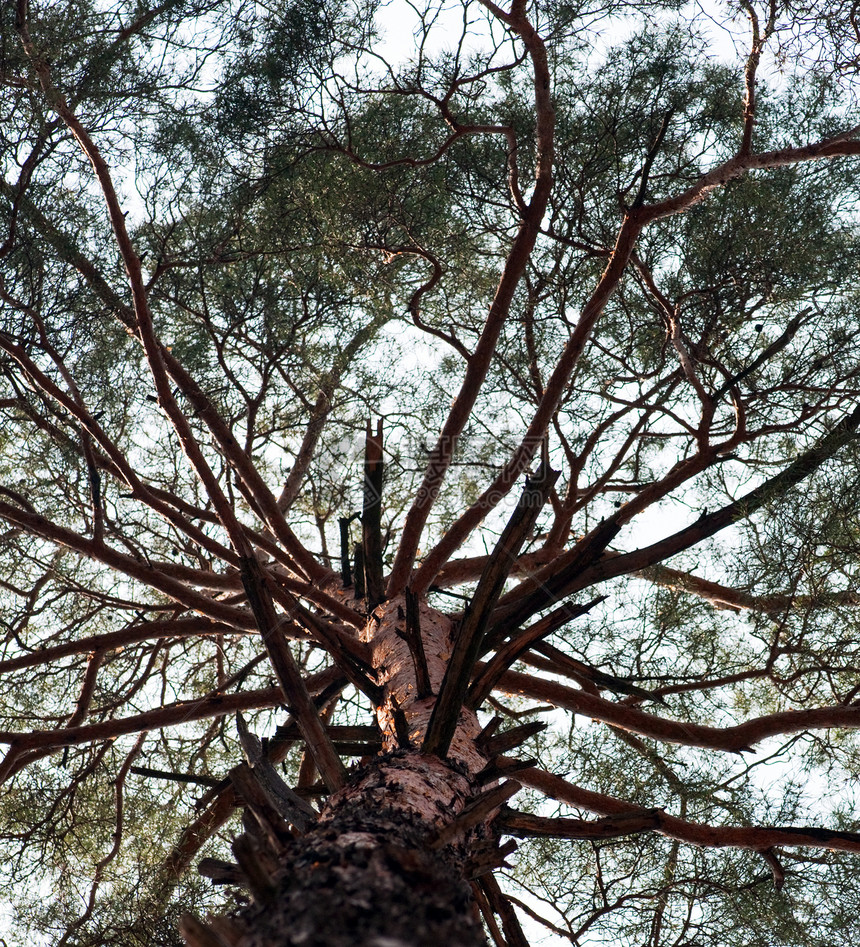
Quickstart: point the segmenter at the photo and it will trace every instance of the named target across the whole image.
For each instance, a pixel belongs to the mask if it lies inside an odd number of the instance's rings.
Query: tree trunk
[[[253,889],[255,903],[230,922],[214,922],[221,940],[243,947],[455,947],[477,947],[486,943],[468,879],[475,870],[474,850],[495,848],[486,818],[440,841],[439,834],[479,791],[474,776],[488,761],[477,751],[474,738],[480,730],[475,714],[465,710],[446,759],[420,753],[421,741],[436,698],[417,696],[415,664],[405,640],[406,603],[400,598],[377,607],[364,632],[385,696],[376,713],[383,736],[384,753],[352,772],[348,784],[329,798],[316,825],[302,837],[288,836],[277,864],[266,865],[266,853],[258,850],[243,867],[246,876],[254,873],[254,861],[263,869]],[[451,621],[422,603],[418,611],[432,692],[438,693],[451,643]],[[219,943],[202,931],[200,946]],[[194,934],[185,924],[183,934],[196,947]]]
[[[238,942],[244,947],[395,947],[456,945],[470,947],[486,944],[474,911],[470,887],[463,874],[467,844],[448,845],[436,850],[427,845],[440,825],[462,806],[469,794],[470,780],[439,760],[413,751],[387,755],[361,768],[355,779],[328,802],[317,827],[290,845],[272,898],[253,906],[241,920],[247,934]]]

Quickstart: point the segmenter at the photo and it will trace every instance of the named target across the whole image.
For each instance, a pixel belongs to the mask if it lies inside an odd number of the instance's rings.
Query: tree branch
[[[525,489],[493,552],[460,624],[440,689],[423,742],[423,752],[444,756],[456,729],[459,713],[465,699],[471,674],[480,651],[482,640],[489,621],[490,614],[523,545],[531,533],[558,474],[543,463],[534,480],[527,479]]]
[[[654,830],[667,837],[698,846],[713,848],[729,847],[761,852],[774,847],[807,847],[860,852],[860,833],[846,832],[817,827],[739,826],[716,826],[688,821],[668,814],[659,809],[648,809],[628,803],[614,797],[589,791],[570,783],[559,777],[537,769],[523,770],[518,775],[519,780],[566,804],[614,818],[652,820]],[[583,821],[560,819],[561,823],[570,822],[570,833],[576,832]]]

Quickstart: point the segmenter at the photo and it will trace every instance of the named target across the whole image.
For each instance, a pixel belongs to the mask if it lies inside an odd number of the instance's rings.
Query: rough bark
[[[317,823],[303,835],[275,825],[276,851],[256,850],[249,842],[234,845],[234,850],[255,902],[231,920],[229,939],[221,925],[212,936],[241,947],[396,947],[410,945],[473,947],[486,943],[473,898],[470,879],[491,867],[497,843],[489,826],[492,818],[519,783],[486,791],[477,777],[488,761],[475,744],[481,730],[474,712],[464,709],[446,759],[419,751],[451,649],[451,619],[420,602],[417,607],[432,696],[421,695],[406,630],[407,610],[405,598],[399,597],[380,605],[370,616],[362,637],[369,647],[383,696],[376,713],[384,752],[349,772],[346,784],[328,798]],[[188,942],[195,945],[194,920],[182,928]],[[206,944],[206,935],[197,935],[197,943]]]
[[[361,769],[350,784],[330,799],[316,828],[288,846],[270,901],[254,905],[243,917],[241,947],[380,947],[458,945],[483,945],[486,941],[473,909],[471,890],[464,869],[468,846],[461,843],[434,849],[431,844],[438,829],[463,807],[470,793],[470,779],[438,759],[412,751],[402,751],[379,758]]]

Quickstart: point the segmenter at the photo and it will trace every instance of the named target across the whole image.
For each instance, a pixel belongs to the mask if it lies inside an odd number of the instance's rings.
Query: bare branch
[[[460,709],[466,696],[470,678],[493,607],[524,543],[531,533],[550,491],[559,474],[543,463],[534,480],[527,479],[525,490],[516,509],[507,524],[491,556],[459,627],[440,690],[423,743],[424,752],[442,756],[446,753],[456,727]]]

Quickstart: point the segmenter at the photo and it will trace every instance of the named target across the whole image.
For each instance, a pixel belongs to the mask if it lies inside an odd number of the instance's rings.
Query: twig
[[[482,745],[482,751],[491,757],[507,752],[519,746],[529,738],[546,729],[547,723],[540,721],[535,721],[518,726],[485,740]]]
[[[490,813],[497,809],[523,787],[517,780],[509,780],[506,782],[481,793],[468,802],[461,812],[449,823],[437,832],[434,838],[427,843],[429,849],[440,849],[468,830],[486,819]]]
[[[766,861],[772,872],[775,890],[780,891],[784,886],[786,875],[785,870],[776,855],[774,849],[770,848],[759,852],[763,859]]]
[[[318,815],[312,807],[285,783],[263,751],[262,744],[248,729],[240,712],[237,716],[237,726],[245,757],[263,793],[276,812],[303,834],[315,823]]]
[[[201,785],[209,787],[215,787],[220,785],[222,781],[216,778],[189,774],[183,774],[171,772],[140,766],[132,766],[130,770],[132,774],[153,778],[168,780],[183,783]]]

